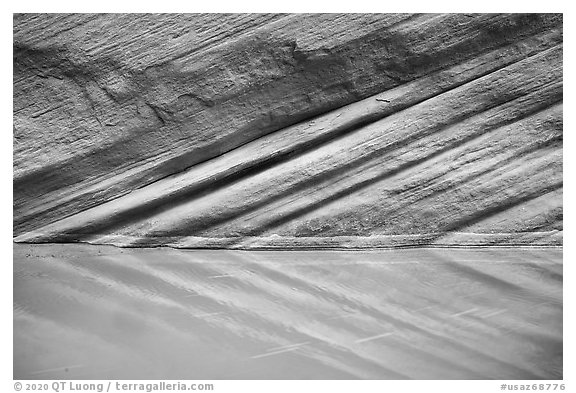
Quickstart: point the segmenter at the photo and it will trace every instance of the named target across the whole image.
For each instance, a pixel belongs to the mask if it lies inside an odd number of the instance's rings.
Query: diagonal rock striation
[[[324,14],[90,15],[14,15],[14,233],[16,242],[84,242],[138,247],[161,246],[212,248],[358,248],[369,247],[518,245],[562,245],[562,150],[563,120],[562,16],[553,14],[452,14],[440,15]]]

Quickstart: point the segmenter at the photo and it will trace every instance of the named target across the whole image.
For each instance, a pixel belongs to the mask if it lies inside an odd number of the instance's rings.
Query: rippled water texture
[[[354,379],[358,378],[379,379],[562,379],[562,249],[486,249],[482,250],[426,249],[387,251],[257,251],[204,251],[161,249],[122,249],[81,245],[16,245],[14,249],[14,379]]]

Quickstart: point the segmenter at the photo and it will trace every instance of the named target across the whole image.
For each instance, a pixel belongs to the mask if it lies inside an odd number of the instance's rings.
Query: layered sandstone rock
[[[561,245],[562,237],[562,15],[391,14],[299,15],[135,15],[15,15],[14,20],[14,233],[16,242],[85,242],[135,246],[220,247],[243,248],[276,247],[376,247],[430,245]]]

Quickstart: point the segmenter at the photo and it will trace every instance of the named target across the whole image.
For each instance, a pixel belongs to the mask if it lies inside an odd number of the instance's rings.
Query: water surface
[[[362,251],[215,251],[160,249],[120,249],[112,247],[81,245],[14,245],[14,379],[452,379],[562,379],[562,251],[558,248],[538,249],[429,249]]]

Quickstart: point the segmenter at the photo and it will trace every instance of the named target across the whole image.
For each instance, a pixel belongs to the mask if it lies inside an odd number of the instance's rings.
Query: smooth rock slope
[[[84,242],[130,246],[154,246],[238,248],[449,246],[498,245],[562,245],[562,162],[563,116],[562,16],[553,14],[449,14],[443,15],[323,14],[91,15],[14,15],[14,235],[17,242]]]

